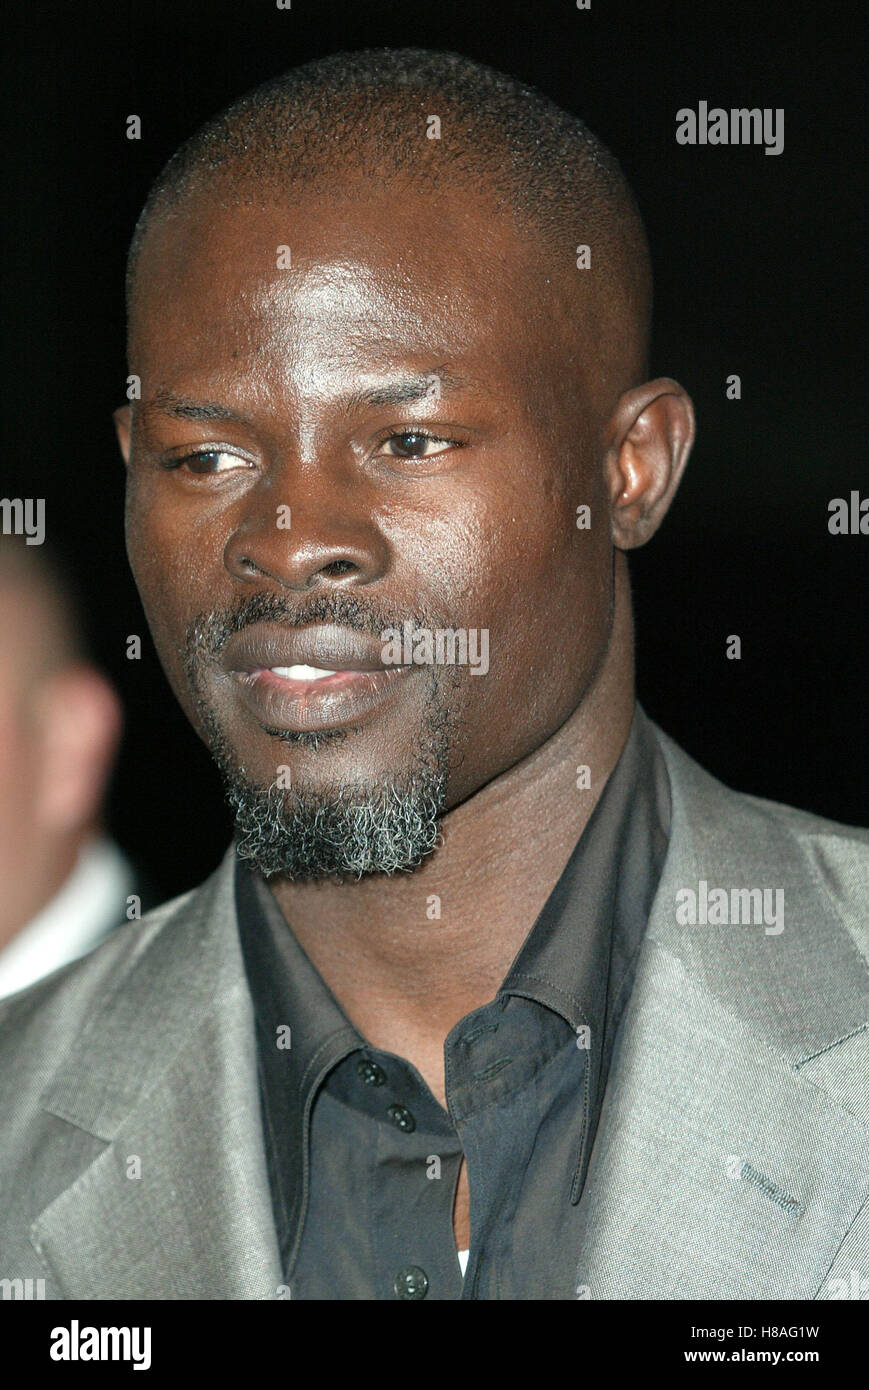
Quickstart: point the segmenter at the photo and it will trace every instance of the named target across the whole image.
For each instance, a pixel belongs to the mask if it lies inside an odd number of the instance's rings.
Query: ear
[[[40,696],[41,754],[38,811],[42,824],[59,833],[73,833],[87,826],[99,813],[119,742],[123,718],[120,700],[112,685],[100,672],[86,664],[77,664],[64,668],[48,681]]]
[[[113,419],[120,449],[126,466],[129,466],[131,429],[131,409],[129,405],[123,405],[113,412]]]
[[[681,480],[695,436],[695,420],[692,402],[682,387],[672,379],[660,378],[626,392],[620,399],[607,427],[605,467],[610,500],[613,544],[619,549],[628,550],[642,546],[654,535],[667,512]]]

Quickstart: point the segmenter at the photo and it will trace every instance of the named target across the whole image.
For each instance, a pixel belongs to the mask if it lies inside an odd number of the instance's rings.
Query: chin
[[[380,782],[355,782],[318,787],[308,783],[282,787],[275,783],[259,788],[237,774],[226,780],[227,797],[235,816],[238,857],[250,861],[265,877],[280,876],[295,882],[359,879],[366,876],[410,871],[419,866],[440,844],[440,822],[445,809],[446,770],[433,767],[409,776],[392,776]]]

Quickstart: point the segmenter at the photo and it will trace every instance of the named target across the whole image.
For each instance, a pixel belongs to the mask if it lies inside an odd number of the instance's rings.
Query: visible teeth
[[[275,675],[295,680],[315,680],[335,674],[337,672],[305,665],[294,665],[289,667],[280,667],[270,668]]]

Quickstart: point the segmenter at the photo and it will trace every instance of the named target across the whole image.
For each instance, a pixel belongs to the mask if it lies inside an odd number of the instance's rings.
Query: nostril
[[[347,560],[337,560],[327,565],[322,568],[321,573],[330,577],[336,577],[351,571],[356,568],[355,564]]]

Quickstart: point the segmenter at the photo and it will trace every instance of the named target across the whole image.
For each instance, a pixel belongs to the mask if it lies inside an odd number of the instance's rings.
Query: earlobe
[[[130,452],[131,426],[131,411],[129,405],[123,405],[113,412],[113,419],[120,449],[125,465],[129,466]]]
[[[606,466],[610,491],[613,544],[618,548],[626,550],[637,548],[651,539],[663,520],[679,486],[693,443],[695,430],[693,404],[678,382],[662,377],[626,393],[620,400],[610,426]]]

